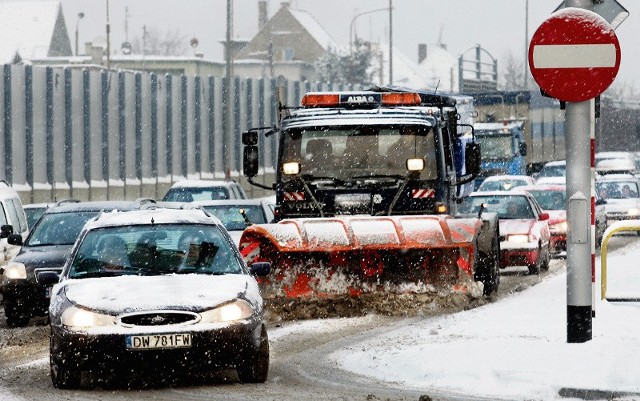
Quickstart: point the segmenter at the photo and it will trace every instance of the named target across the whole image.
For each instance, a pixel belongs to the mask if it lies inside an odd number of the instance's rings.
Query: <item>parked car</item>
[[[245,200],[228,200],[206,201],[197,201],[190,203],[190,207],[201,207],[216,217],[220,219],[234,241],[236,245],[239,245],[240,238],[244,230],[248,225],[272,223],[274,219],[274,211],[275,203],[270,203],[266,200],[254,199],[249,199]]]
[[[477,191],[507,191],[519,186],[530,185],[534,184],[535,181],[532,177],[524,175],[498,175],[492,176],[486,178],[478,188]]]
[[[269,367],[269,345],[263,313],[263,301],[254,275],[267,275],[270,269],[269,263],[257,263],[248,269],[219,219],[202,210],[181,210],[157,208],[119,213],[106,213],[87,223],[61,273],[50,271],[39,274],[37,279],[47,284],[54,284],[49,312],[51,329],[50,348],[50,368],[53,385],[57,388],[76,388],[80,386],[81,371],[98,369],[108,375],[110,371],[170,375],[222,368],[235,368],[240,381],[247,383],[265,382]]]
[[[638,179],[635,175],[627,174],[607,174],[596,179],[595,185],[596,191],[600,198],[606,201],[605,207],[608,224],[616,221],[639,218],[640,214],[640,187]]]
[[[566,252],[567,223],[566,202],[566,186],[562,185],[537,185],[518,187],[517,189],[529,192],[536,200],[542,210],[550,215],[548,221],[550,236],[550,248],[552,255],[557,256],[561,255]]]
[[[13,234],[8,237],[9,243],[20,248],[19,252],[7,265],[2,278],[5,317],[8,326],[13,327],[26,326],[32,317],[39,316],[46,316],[48,311],[50,292],[50,287],[38,282],[36,277],[39,272],[46,271],[60,272],[80,232],[87,221],[104,210],[132,210],[140,207],[139,202],[99,201],[92,202],[65,202],[48,208],[32,229],[24,242],[19,234]]]
[[[550,259],[550,233],[548,225],[549,214],[543,212],[531,193],[517,190],[505,191],[476,192],[464,199],[459,210],[462,213],[478,213],[481,207],[488,212],[497,213],[499,220],[501,259],[500,267],[505,268],[509,266],[527,266],[530,274],[538,274],[542,270],[548,270]]]
[[[162,201],[169,202],[186,202],[212,200],[235,199],[248,199],[244,190],[237,182],[230,180],[182,180],[174,183],[164,196]]]

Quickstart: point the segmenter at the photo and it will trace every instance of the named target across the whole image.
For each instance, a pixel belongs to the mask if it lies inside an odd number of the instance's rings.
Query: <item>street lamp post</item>
[[[352,19],[350,25],[349,37],[350,43],[350,54],[351,56],[353,52],[352,48],[353,44],[353,29],[355,21],[355,20],[361,16],[374,13],[377,12],[386,11],[390,10],[387,8],[380,8],[382,9],[377,9],[364,12],[356,14]]]
[[[75,29],[75,54],[77,57],[79,50],[79,24],[80,20],[84,18],[84,16],[85,16],[83,12],[79,12],[77,15],[77,19]]]

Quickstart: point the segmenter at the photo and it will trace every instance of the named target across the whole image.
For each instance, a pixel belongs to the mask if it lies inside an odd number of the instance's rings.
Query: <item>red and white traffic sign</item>
[[[538,27],[530,43],[528,56],[531,73],[542,90],[551,96],[560,100],[570,102],[581,102],[597,97],[609,87],[617,75],[620,66],[621,52],[619,42],[612,27],[600,16],[590,11],[576,8],[566,8],[553,14]]]

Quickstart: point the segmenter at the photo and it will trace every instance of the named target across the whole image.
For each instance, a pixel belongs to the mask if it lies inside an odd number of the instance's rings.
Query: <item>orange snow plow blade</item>
[[[476,239],[482,223],[480,219],[470,218],[460,219],[439,215],[435,216],[344,216],[329,218],[317,218],[284,220],[275,224],[253,225],[244,230],[240,243],[240,252],[248,264],[259,261],[269,261],[272,265],[272,274],[260,281],[264,298],[352,295],[378,291],[403,293],[435,291],[443,286],[463,287],[464,283],[473,282]]]

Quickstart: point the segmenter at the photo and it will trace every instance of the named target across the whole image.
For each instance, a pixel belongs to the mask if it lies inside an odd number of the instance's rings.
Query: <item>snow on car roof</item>
[[[566,160],[560,160],[558,161],[552,161],[545,163],[543,167],[550,166],[548,167],[557,166],[566,166]]]
[[[171,188],[175,188],[198,187],[214,187],[216,186],[227,187],[234,184],[238,184],[234,181],[216,180],[190,180],[186,179],[184,180],[176,181]]]
[[[497,175],[493,176],[490,176],[486,178],[485,177],[485,181],[492,181],[511,180],[518,180],[533,181],[533,178],[529,176],[523,175]]]
[[[264,199],[221,199],[219,200],[194,201],[184,204],[185,207],[209,206],[220,205],[236,205],[240,206],[243,205],[255,205],[259,206],[270,202]]]
[[[180,224],[184,223],[191,224],[197,224],[222,225],[219,219],[199,209],[189,209],[185,210],[181,209],[156,208],[156,209],[137,210],[133,211],[103,213],[95,219],[88,222],[84,229],[89,230],[103,227],[107,227],[127,225],[167,224]]]

